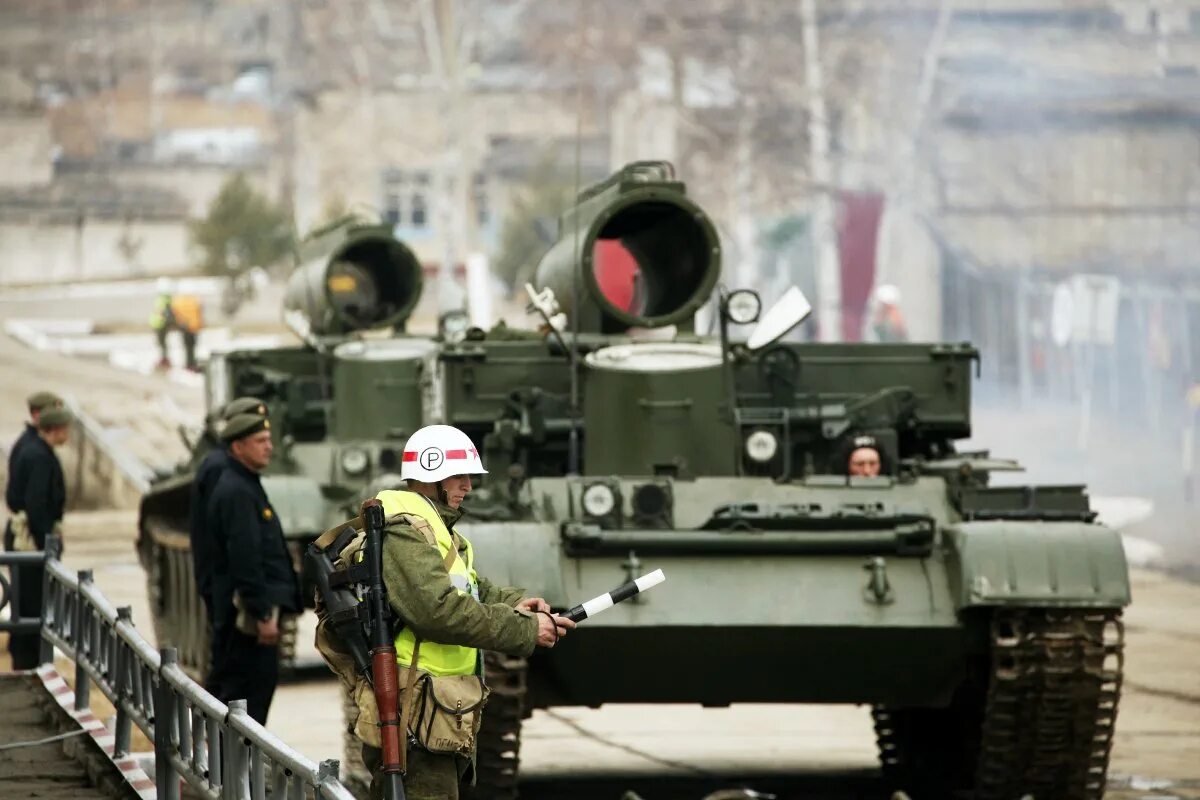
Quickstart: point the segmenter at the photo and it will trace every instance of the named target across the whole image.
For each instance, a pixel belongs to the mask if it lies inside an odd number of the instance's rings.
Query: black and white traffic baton
[[[584,603],[573,608],[561,616],[578,623],[640,593],[648,590],[664,581],[665,576],[662,570],[658,569],[653,572],[629,582],[612,591],[598,596]]]

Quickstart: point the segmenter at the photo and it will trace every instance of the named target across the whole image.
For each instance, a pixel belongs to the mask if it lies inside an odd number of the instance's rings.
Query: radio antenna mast
[[[579,475],[581,470],[580,445],[581,406],[580,397],[579,352],[580,320],[580,267],[591,262],[591,257],[579,252],[579,225],[575,224],[573,234],[574,238],[573,251],[578,262],[572,273],[572,320],[572,333],[570,355],[571,380],[570,387],[570,404],[571,422],[568,444],[568,475]],[[577,0],[578,18],[578,38],[576,88],[577,107],[574,164],[574,188],[575,198],[579,196],[581,185],[583,94],[583,62],[579,55],[585,44],[587,28],[586,23],[587,6],[585,0]]]

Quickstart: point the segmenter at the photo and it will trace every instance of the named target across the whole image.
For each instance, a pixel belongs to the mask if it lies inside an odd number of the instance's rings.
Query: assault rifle
[[[391,614],[382,574],[382,546],[384,519],[382,503],[377,498],[363,502],[360,518],[328,532],[308,547],[306,555],[315,575],[318,592],[327,614],[328,626],[342,647],[352,657],[357,671],[372,685],[378,709],[382,751],[382,783],[384,800],[406,800],[403,782],[405,737],[400,730],[398,710],[399,684]],[[336,571],[333,563],[358,534],[356,527],[360,522],[365,535],[362,550],[362,562]],[[352,585],[363,586],[362,598]]]
[[[397,661],[390,622],[391,614],[382,575],[382,544],[384,517],[382,502],[375,497],[362,503],[361,512],[365,532],[364,559],[367,566],[367,593],[366,602],[369,610],[373,687],[379,714],[381,739],[383,797],[387,800],[406,800],[402,779],[406,735],[400,729],[398,710],[399,691]]]

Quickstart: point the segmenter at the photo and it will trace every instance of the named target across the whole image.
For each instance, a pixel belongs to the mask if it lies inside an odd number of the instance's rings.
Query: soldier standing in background
[[[30,421],[9,450],[8,461],[8,480],[10,486],[15,462],[21,448],[30,441],[38,437],[37,426],[40,414],[43,410],[53,407],[61,407],[65,404],[60,397],[50,392],[42,391],[30,395],[27,400]],[[6,498],[11,512],[14,503],[9,498],[6,487]]]
[[[219,638],[214,628],[214,620],[212,596],[212,579],[215,557],[215,541],[207,526],[206,516],[208,501],[218,480],[230,463],[230,456],[226,444],[218,440],[217,444],[202,460],[193,479],[190,502],[190,518],[189,533],[193,558],[193,567],[197,590],[204,603],[210,628],[210,665],[215,663],[215,645]],[[230,402],[221,411],[217,422],[209,427],[219,429],[226,422],[235,417],[245,414],[254,414],[266,419],[267,407],[263,401],[253,397],[241,397]]]
[[[278,679],[278,650],[281,614],[298,613],[302,608],[298,582],[279,519],[262,486],[259,474],[269,465],[273,450],[269,419],[254,412],[231,417],[222,428],[221,439],[228,444],[228,462],[216,482],[207,506],[206,530],[213,539],[211,589],[214,626],[214,660],[208,682],[211,692],[224,702],[245,698],[250,716],[264,725]]]
[[[40,411],[37,424],[37,435],[22,444],[12,465],[6,495],[6,499],[13,513],[5,533],[5,549],[12,551],[36,551],[44,549],[47,537],[58,529],[65,508],[66,496],[64,473],[54,448],[67,442],[72,414],[62,406],[50,406]],[[44,566],[22,566],[20,576],[20,591],[14,602],[16,615],[24,617],[39,617],[42,611]],[[36,633],[12,634],[9,643],[13,669],[32,669],[38,665],[41,635]]]

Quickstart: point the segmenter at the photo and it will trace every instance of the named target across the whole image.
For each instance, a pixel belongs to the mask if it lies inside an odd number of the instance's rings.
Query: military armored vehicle
[[[1122,673],[1122,610],[1131,595],[1120,535],[1096,522],[1083,486],[992,486],[992,473],[1017,469],[1013,462],[954,449],[971,431],[972,369],[980,355],[968,344],[812,344],[782,340],[806,309],[802,296],[790,292],[769,312],[755,293],[718,288],[721,249],[714,227],[664,162],[635,164],[584,192],[560,220],[559,239],[539,264],[531,294],[548,324],[560,308],[569,323],[514,342],[475,331],[462,342],[442,346],[427,408],[473,436],[491,474],[467,500],[468,516],[461,525],[489,579],[525,587],[563,610],[657,567],[667,574],[666,584],[587,621],[557,646],[522,659],[488,657],[488,677],[493,690],[480,740],[478,797],[515,797],[521,720],[535,708],[612,703],[871,703],[886,778],[917,796],[1100,798],[1103,792]],[[847,455],[864,440],[879,452],[883,469],[875,476],[848,476]],[[693,319],[716,287],[721,337],[697,336]]]
[[[365,485],[376,475],[399,469],[398,454],[405,440],[423,419],[421,383],[435,346],[430,339],[403,335],[405,324],[420,296],[423,278],[421,266],[409,248],[392,236],[390,228],[349,217],[316,232],[300,245],[285,297],[284,320],[303,342],[295,346],[214,353],[206,369],[207,406],[211,416],[232,398],[248,395],[264,399],[272,416],[275,455],[262,480],[290,541],[298,568],[305,545],[354,509]],[[138,550],[147,578],[159,644],[178,647],[181,665],[200,676],[208,667],[208,629],[194,580],[188,534],[191,483],[195,467],[216,442],[210,428],[191,448],[191,460],[174,474],[153,484],[140,505]],[[290,661],[294,643],[295,623],[284,633],[284,660]],[[312,603],[310,576],[303,575],[305,601]]]

